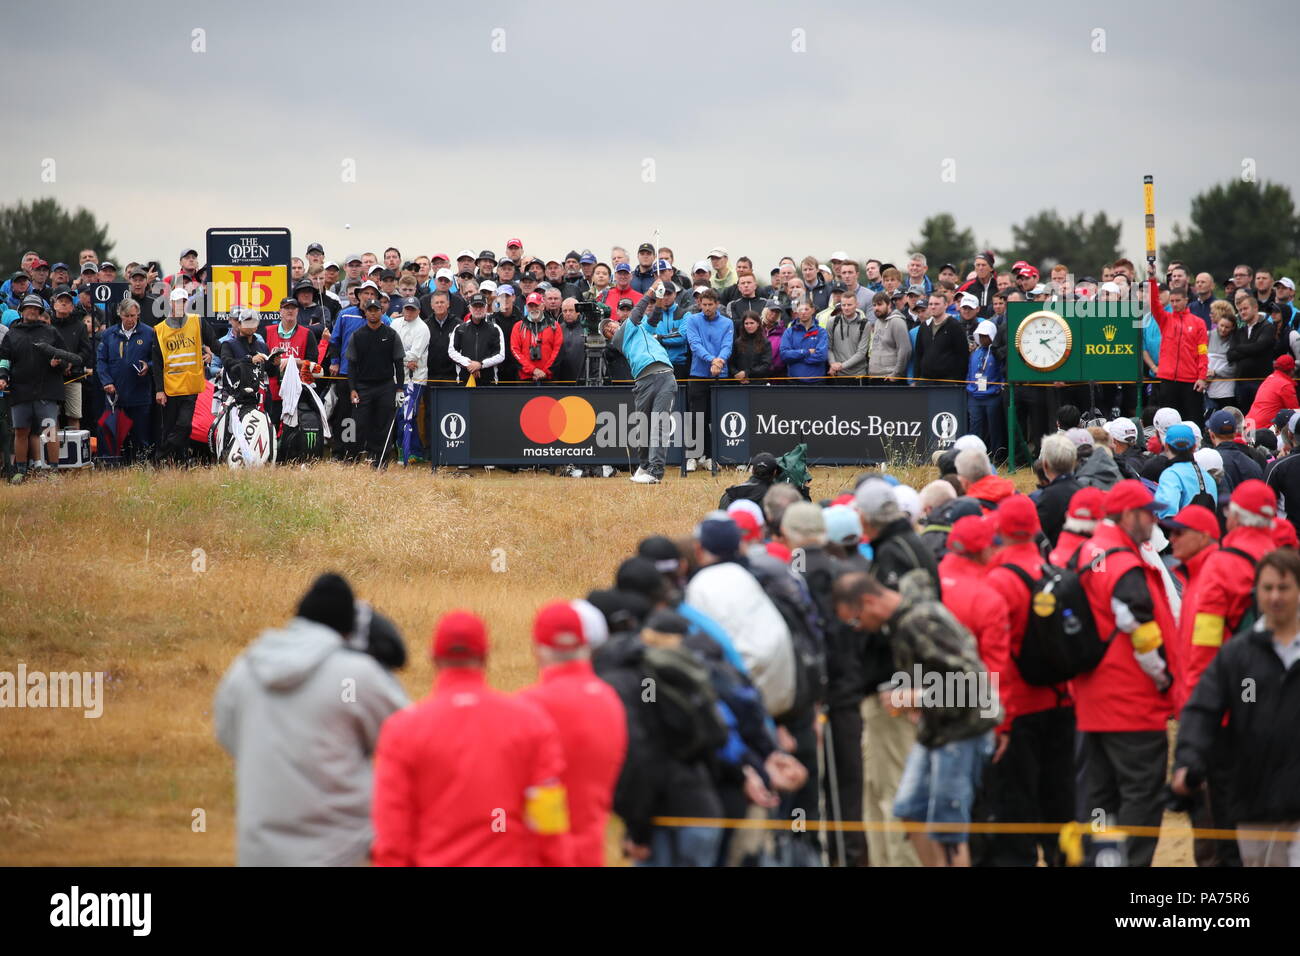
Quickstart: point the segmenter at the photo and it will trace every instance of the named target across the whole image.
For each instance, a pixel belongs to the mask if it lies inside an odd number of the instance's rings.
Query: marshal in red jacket
[[[1161,305],[1157,283],[1150,281],[1151,312],[1162,332],[1157,377],[1162,380],[1189,383],[1205,379],[1208,372],[1208,332],[1203,320],[1187,309],[1179,312],[1168,312]]]
[[[519,375],[521,380],[530,380],[534,378],[534,370],[540,368],[545,374],[546,379],[551,379],[553,365],[562,343],[563,332],[555,322],[533,323],[525,319],[516,322],[510,336],[510,349],[519,366]],[[533,360],[532,355],[532,348],[540,343],[540,358]]]
[[[431,695],[391,716],[381,729],[376,750],[372,810],[374,828],[373,863],[386,866],[509,866],[564,865],[570,862],[566,800],[561,782],[564,766],[560,737],[553,720],[533,702],[490,689],[480,669],[446,668],[439,671]]]
[[[1152,650],[1176,639],[1177,630],[1160,572],[1142,559],[1136,543],[1117,525],[1108,520],[1099,524],[1091,540],[1081,548],[1079,566],[1087,569],[1081,577],[1101,640],[1110,643],[1098,667],[1077,677],[1071,682],[1076,704],[1077,729],[1086,732],[1163,731],[1172,712],[1172,687],[1177,675],[1170,670],[1170,684],[1162,691],[1140,665],[1134,654],[1139,644]],[[1118,621],[1113,598],[1129,609],[1126,618]]]
[[[1007,706],[1007,690],[1002,680],[1009,663],[1009,633],[1008,608],[1000,593],[986,586],[989,568],[962,554],[950,552],[941,559],[938,568],[943,603],[976,638],[980,657],[989,675],[997,675],[999,697],[1005,713]]]
[[[627,750],[627,719],[623,703],[613,688],[596,676],[589,660],[576,660],[544,668],[538,683],[521,691],[520,696],[536,704],[551,717],[558,729],[564,754],[565,768],[561,776],[568,800],[573,865],[597,867],[604,865],[605,833],[615,789]]]

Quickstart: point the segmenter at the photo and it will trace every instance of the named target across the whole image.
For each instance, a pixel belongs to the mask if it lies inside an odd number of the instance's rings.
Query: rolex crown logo
[[[1112,324],[1107,324],[1102,330],[1104,336],[1107,342],[1112,342],[1118,331],[1116,326]]]

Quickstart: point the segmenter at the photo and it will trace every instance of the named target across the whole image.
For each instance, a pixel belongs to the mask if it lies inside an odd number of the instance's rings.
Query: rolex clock
[[[1020,324],[1015,336],[1015,347],[1018,354],[1028,368],[1036,372],[1043,373],[1054,371],[1066,363],[1073,351],[1073,334],[1069,322],[1060,314],[1044,310],[1028,315]]]

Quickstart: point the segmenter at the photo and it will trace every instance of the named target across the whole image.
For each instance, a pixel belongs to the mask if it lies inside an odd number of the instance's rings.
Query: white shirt
[[[411,379],[417,381],[429,378],[427,362],[430,334],[428,326],[418,315],[413,319],[407,319],[404,314],[400,320],[392,323],[392,327],[401,341],[406,353],[406,361],[415,360],[417,364],[411,375]]]

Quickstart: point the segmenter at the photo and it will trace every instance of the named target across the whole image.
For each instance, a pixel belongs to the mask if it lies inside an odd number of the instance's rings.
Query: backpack
[[[1054,686],[1094,669],[1101,661],[1109,647],[1110,639],[1102,641],[1081,578],[1090,568],[1078,569],[1081,546],[1071,558],[1067,567],[1058,567],[1045,562],[1041,566],[1042,575],[1036,581],[1022,568],[1012,564],[1002,565],[1019,577],[1030,591],[1030,609],[1019,655],[1012,655],[1023,679],[1033,686]],[[1102,559],[1127,549],[1114,548],[1103,552]]]
[[[726,743],[728,736],[727,727],[720,712],[707,667],[686,650],[662,648],[647,648],[642,655],[643,675],[653,680],[654,694],[652,712],[664,737],[665,747],[671,756],[683,762],[690,763],[709,757]]]
[[[805,711],[815,703],[824,701],[827,682],[824,631],[819,613],[805,581],[782,564],[781,571],[787,578],[772,572],[759,561],[751,563],[751,570],[766,595],[780,614],[789,632],[795,660],[795,697],[788,713],[796,714]]]
[[[1205,507],[1217,516],[1218,512],[1218,502],[1216,498],[1208,493],[1204,480],[1203,469],[1193,460],[1193,468],[1198,482],[1199,492],[1191,498],[1190,504]]]

